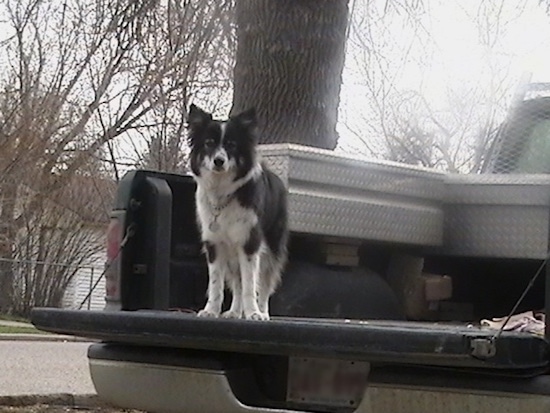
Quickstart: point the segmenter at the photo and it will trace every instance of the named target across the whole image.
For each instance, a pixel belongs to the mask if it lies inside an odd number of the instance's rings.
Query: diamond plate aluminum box
[[[446,190],[444,212],[445,216],[443,253],[453,255],[483,257],[543,259],[547,254],[549,233],[550,199],[550,177],[546,175],[448,175],[445,184]]]
[[[363,158],[335,153],[331,151],[290,144],[261,145],[260,152],[265,163],[284,180],[289,192],[289,225],[293,232],[375,241],[390,242],[418,246],[441,246],[443,237],[443,220],[442,201],[444,193],[444,174],[427,169],[390,162],[367,160]]]

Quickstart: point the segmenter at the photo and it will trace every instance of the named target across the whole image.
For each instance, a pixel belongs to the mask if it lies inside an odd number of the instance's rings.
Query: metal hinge
[[[147,274],[147,265],[145,264],[134,264],[133,267],[133,273],[135,274],[142,275]]]

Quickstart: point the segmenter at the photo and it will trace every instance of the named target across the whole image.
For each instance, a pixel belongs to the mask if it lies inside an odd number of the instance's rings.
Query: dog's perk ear
[[[191,104],[188,115],[188,124],[191,129],[195,130],[205,125],[212,120],[212,115],[206,112],[194,104]]]
[[[252,107],[232,117],[233,119],[238,120],[240,124],[248,128],[253,128],[257,126],[257,122],[256,109]]]

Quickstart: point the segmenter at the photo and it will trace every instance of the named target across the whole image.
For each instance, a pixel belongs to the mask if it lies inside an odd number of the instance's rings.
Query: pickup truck
[[[530,310],[550,311],[550,272],[547,265],[550,233],[550,99],[540,97],[519,102],[500,129],[482,174],[455,175],[397,163],[373,161],[295,145],[265,145],[261,150],[263,158],[282,178],[288,187],[291,235],[288,264],[280,288],[270,301],[272,320],[260,321],[198,318],[195,314],[205,303],[207,269],[201,252],[194,212],[194,182],[190,176],[142,170],[130,171],[119,184],[107,234],[105,311],[34,308],[31,321],[42,330],[97,339],[88,352],[90,373],[98,395],[114,405],[162,413],[187,412],[507,412],[550,412],[550,328],[539,334],[481,327],[479,320]]]

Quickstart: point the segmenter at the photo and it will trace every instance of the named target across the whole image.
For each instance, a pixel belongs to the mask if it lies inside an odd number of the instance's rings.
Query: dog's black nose
[[[216,167],[220,167],[223,166],[224,162],[225,161],[221,158],[215,158],[214,160],[214,164]]]

